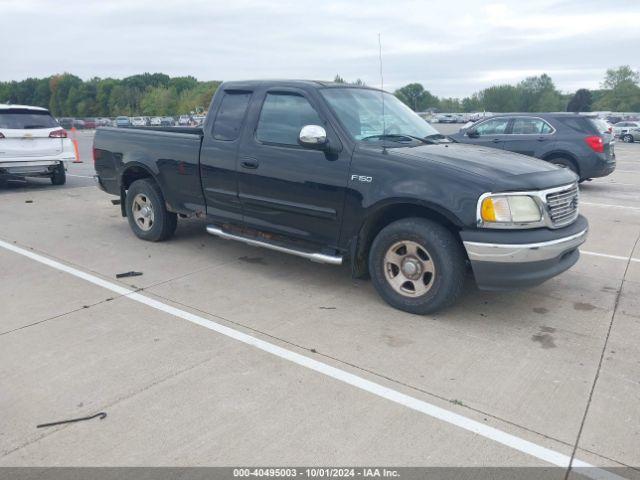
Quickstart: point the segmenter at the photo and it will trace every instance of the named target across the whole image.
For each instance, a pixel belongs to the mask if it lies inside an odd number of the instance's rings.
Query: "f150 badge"
[[[371,183],[373,179],[371,176],[365,176],[359,175],[353,174],[355,175],[351,175],[351,180],[354,181],[354,180],[357,181],[367,183]]]

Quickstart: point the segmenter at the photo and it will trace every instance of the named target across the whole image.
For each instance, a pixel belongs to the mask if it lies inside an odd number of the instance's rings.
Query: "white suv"
[[[640,141],[640,122],[634,121],[623,121],[617,123],[613,125],[613,132],[616,137],[620,138],[623,142],[628,143],[632,143],[635,141]]]
[[[13,179],[21,179],[25,177],[48,177],[54,185],[63,185],[66,181],[66,169],[65,162],[75,161],[75,151],[71,140],[67,138],[67,133],[50,114],[48,110],[40,107],[8,104],[0,104],[0,182]]]

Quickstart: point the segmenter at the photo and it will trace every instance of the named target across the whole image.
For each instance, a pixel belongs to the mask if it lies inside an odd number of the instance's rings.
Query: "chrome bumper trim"
[[[582,232],[566,237],[545,242],[526,244],[500,244],[473,242],[467,241],[463,242],[469,258],[473,262],[523,263],[549,260],[560,257],[561,255],[578,247],[586,241],[588,229],[584,229]]]

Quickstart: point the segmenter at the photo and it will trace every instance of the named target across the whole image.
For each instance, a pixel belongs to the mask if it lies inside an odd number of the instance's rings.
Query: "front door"
[[[248,228],[284,235],[322,246],[336,247],[337,243],[349,170],[350,153],[335,147],[334,153],[306,148],[299,145],[298,138],[301,128],[306,125],[320,125],[326,129],[330,144],[337,147],[341,144],[336,134],[318,108],[318,102],[307,93],[297,89],[279,89],[262,91],[262,97],[256,101],[260,108],[251,109],[248,127],[245,131],[238,158],[239,197],[243,208],[244,223]]]
[[[509,133],[505,138],[503,148],[513,152],[539,158],[552,149],[555,138],[553,134],[555,131],[553,127],[543,119],[536,117],[514,117]]]
[[[508,117],[499,117],[497,118],[493,118],[483,121],[473,128],[477,136],[465,138],[464,143],[471,143],[476,145],[497,148],[504,148],[504,142],[507,137],[507,130],[510,120]]]

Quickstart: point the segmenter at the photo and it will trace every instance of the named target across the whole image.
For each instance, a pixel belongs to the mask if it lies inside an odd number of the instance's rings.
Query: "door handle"
[[[256,158],[245,157],[241,159],[241,166],[244,168],[250,169],[254,169],[258,168],[259,164],[259,162]]]
[[[494,143],[499,143],[501,140],[502,139],[496,138],[495,138],[491,141]]]
[[[539,137],[536,139],[540,142],[542,142],[546,140],[546,138],[544,137]]]

